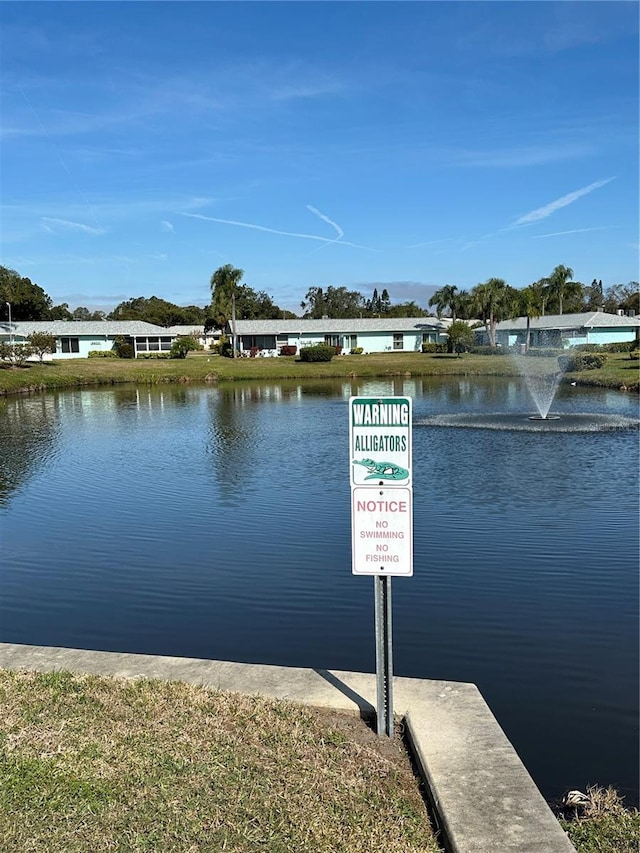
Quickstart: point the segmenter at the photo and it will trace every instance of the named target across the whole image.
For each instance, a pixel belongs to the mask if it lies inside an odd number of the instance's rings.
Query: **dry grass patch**
[[[0,850],[27,853],[79,853],[83,851],[159,851],[163,853],[201,851],[314,851],[438,851],[419,790],[400,740],[379,739],[359,718],[332,714],[289,703],[208,690],[184,684],[145,680],[121,680],[64,673],[41,674],[0,671]]]
[[[640,849],[640,814],[637,809],[627,809],[618,793],[612,787],[606,788],[592,786],[587,789],[588,802],[576,809],[568,808],[561,809],[560,823],[569,836],[578,853],[637,853]]]

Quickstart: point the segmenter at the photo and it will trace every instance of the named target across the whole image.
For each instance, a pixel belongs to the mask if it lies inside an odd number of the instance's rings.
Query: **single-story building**
[[[640,318],[621,314],[613,314],[597,311],[573,314],[551,315],[530,319],[530,346],[537,347],[567,348],[583,344],[600,344],[632,342],[640,337]],[[526,343],[527,325],[527,317],[518,317],[513,319],[505,320],[497,324],[496,341],[501,347],[514,346]],[[488,343],[487,332],[483,329],[475,330],[477,342]]]
[[[297,354],[304,347],[325,343],[341,347],[345,353],[360,346],[364,353],[404,351],[420,351],[423,343],[441,343],[447,340],[447,319],[427,318],[381,318],[336,320],[332,319],[312,320],[305,319],[287,320],[237,320],[235,324],[236,346],[242,353],[248,353],[255,348],[263,355],[278,355],[282,345],[295,346]],[[33,332],[43,332],[54,335],[56,339],[55,354],[46,355],[45,359],[87,358],[90,351],[106,351],[114,349],[116,338],[122,338],[133,347],[135,357],[154,352],[169,352],[176,336],[193,335],[207,348],[219,341],[221,334],[216,330],[205,335],[203,326],[183,325],[165,328],[141,321],[52,321],[16,321],[11,323],[0,321],[0,341],[23,344]],[[226,334],[232,338],[231,323]]]
[[[302,319],[278,320],[235,320],[236,348],[241,352],[247,352],[255,348],[265,355],[277,355],[282,346],[295,346],[298,354],[301,348],[320,344],[326,344],[342,347],[343,352],[348,353],[351,349],[362,348],[363,353],[409,351],[421,351],[422,343],[437,343],[446,341],[446,323],[434,317],[415,318]],[[227,333],[232,338],[234,331],[230,324]]]
[[[141,321],[76,321],[53,320],[49,321],[13,321],[10,327],[8,322],[0,322],[0,342],[26,343],[28,336],[36,332],[51,334],[56,337],[56,347],[54,355],[46,355],[45,359],[87,358],[90,351],[105,351],[114,349],[115,340],[120,337],[132,345],[135,357],[144,353],[169,351],[176,334],[165,328]]]

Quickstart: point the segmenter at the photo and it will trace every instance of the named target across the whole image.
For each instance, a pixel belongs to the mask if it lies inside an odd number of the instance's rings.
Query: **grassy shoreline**
[[[171,360],[77,359],[28,364],[23,367],[4,367],[0,369],[0,396],[58,390],[71,388],[129,383],[144,385],[164,383],[213,383],[231,381],[330,379],[356,380],[370,378],[452,376],[517,376],[520,372],[518,364],[508,356],[466,354],[461,357],[415,353],[391,353],[336,357],[329,363],[304,363],[289,357],[245,359],[229,359],[205,353],[191,353],[187,359]],[[608,355],[602,369],[565,374],[562,381],[634,392],[640,391],[638,363],[624,353]],[[531,358],[528,363],[532,370],[547,373],[558,371],[555,358]]]
[[[395,853],[437,853],[440,849],[401,735],[380,738],[355,715],[169,681],[72,674],[63,670],[47,673],[0,670],[0,849],[50,853],[93,853],[97,850],[169,853],[225,850],[236,853],[268,850],[272,853],[362,853],[377,849]],[[579,853],[636,853],[640,840],[640,815],[636,809],[625,809],[614,790],[590,789],[591,804],[579,814],[557,816]]]
[[[304,707],[293,703],[212,690],[178,682],[72,675],[68,672],[28,673],[0,669],[0,849],[38,853],[93,853],[97,851],[180,853],[203,851],[331,853],[382,850],[392,853],[437,853],[438,849],[417,781],[400,738],[380,738],[357,716]]]

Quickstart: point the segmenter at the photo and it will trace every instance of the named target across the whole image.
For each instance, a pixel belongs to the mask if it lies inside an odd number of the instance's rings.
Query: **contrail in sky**
[[[542,207],[536,209],[522,216],[513,223],[513,226],[523,225],[539,221],[553,214],[555,211],[571,204],[580,198],[605,185],[615,179],[615,176],[610,178],[598,181],[580,189],[559,198]]]
[[[325,243],[329,242],[351,247],[370,250],[370,248],[365,246],[342,240],[342,239],[330,241],[323,237],[302,233],[284,231],[250,223],[207,216],[200,214],[189,213],[178,211],[179,215],[181,215],[193,218],[237,226],[274,234],[318,241]]]
[[[542,238],[560,236],[578,233],[582,233],[594,231],[599,230],[609,230],[612,226],[602,226],[600,227],[593,227],[569,230],[539,235],[534,235],[534,239],[538,239]]]
[[[335,229],[338,236],[331,240],[326,240],[323,245],[316,248],[311,251],[310,254],[315,253],[319,251],[327,246],[340,241],[344,234],[344,233],[340,226],[313,206],[309,205],[306,205],[307,209],[322,220],[330,225]]]
[[[328,242],[335,242],[340,239],[345,235],[343,231],[338,224],[333,221],[314,207],[310,205],[306,205],[307,209],[313,213],[317,216],[322,220],[331,225],[336,231],[338,235],[337,240]]]

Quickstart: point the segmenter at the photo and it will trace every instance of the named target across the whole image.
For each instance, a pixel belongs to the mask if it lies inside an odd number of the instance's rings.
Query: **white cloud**
[[[175,233],[175,229],[171,222],[162,219],[160,227],[162,232]]]
[[[546,218],[558,210],[573,203],[582,197],[607,184],[615,179],[615,176],[610,178],[598,181],[580,189],[559,198],[518,218],[513,224],[515,226],[529,224]]]
[[[52,233],[57,233],[59,229],[68,230],[78,230],[84,233],[94,235],[98,235],[106,233],[106,229],[90,226],[82,223],[51,217],[41,217],[44,224],[45,229]]]
[[[483,150],[456,150],[443,152],[443,158],[448,161],[464,167],[516,168],[529,166],[542,165],[568,159],[575,159],[587,156],[593,153],[593,144],[581,142],[579,143],[564,143]]]

